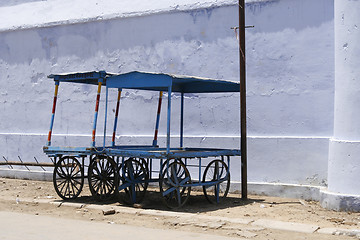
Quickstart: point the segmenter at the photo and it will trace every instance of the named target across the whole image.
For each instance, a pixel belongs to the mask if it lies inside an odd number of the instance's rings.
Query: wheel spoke
[[[180,184],[179,183],[179,181],[176,173],[176,169],[174,165],[172,165],[171,168],[172,177],[174,180],[176,185]]]
[[[92,173],[95,173],[95,171],[97,175],[101,175],[101,171],[99,169],[100,166],[101,168],[100,164],[99,164],[96,162],[94,162],[94,166],[92,170]]]
[[[95,181],[91,181],[91,185],[92,185],[94,189],[97,188],[101,181],[99,179],[95,179]]]
[[[80,167],[76,172],[71,175],[71,177],[75,177],[81,170],[80,169]]]
[[[146,174],[144,173],[139,176],[135,176],[137,177],[133,180],[133,182],[138,183],[142,181],[144,178],[145,180]]]
[[[66,194],[66,188],[67,182],[65,179],[65,184],[63,185],[59,191],[61,193],[63,193],[64,187],[65,189],[64,197],[65,195],[66,197],[65,192]]]
[[[113,182],[109,181],[106,181],[104,182],[107,187],[108,187],[109,191],[109,193],[114,186]]]
[[[58,189],[60,186],[65,184],[66,182],[66,180],[63,181],[59,184],[57,184]]]
[[[73,193],[75,193],[74,187],[71,181],[69,181],[69,185],[70,185]]]
[[[79,189],[76,185],[76,184],[71,182],[73,186],[74,187],[75,187],[78,192],[79,190]],[[75,191],[74,190],[74,192],[75,192]]]
[[[64,179],[67,175],[62,167],[60,165],[60,170],[63,174]]]
[[[69,182],[68,180],[66,185],[65,192],[65,196],[68,195],[69,199],[70,197],[70,189]],[[68,194],[66,194],[67,192]]]
[[[105,181],[103,183],[104,195],[107,195],[109,193],[109,189]]]
[[[176,190],[177,196],[177,200],[179,208],[181,205],[181,195],[180,190],[178,187]]]
[[[69,168],[70,172],[69,170],[69,175],[70,177],[73,173],[76,166],[72,160],[71,166],[70,164]]]
[[[57,175],[61,178],[65,178],[66,176],[64,172],[62,171],[61,167],[59,168],[55,168],[55,173],[57,173]]]
[[[190,176],[187,177],[179,183],[180,186],[184,184],[190,180]]]

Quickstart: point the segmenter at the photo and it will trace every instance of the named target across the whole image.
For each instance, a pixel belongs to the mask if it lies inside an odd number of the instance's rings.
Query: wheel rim
[[[203,186],[203,191],[206,198],[210,203],[218,203],[225,199],[228,193],[230,185],[230,173],[228,172],[228,168],[224,161],[220,160],[214,160],[208,164],[204,172],[203,181],[206,185]]]
[[[97,199],[102,201],[106,201],[111,199],[114,195],[118,180],[117,176],[116,165],[113,159],[107,156],[97,155],[92,160],[89,166],[88,170],[88,174],[89,188],[92,195]]]
[[[79,195],[82,190],[84,181],[84,176],[83,169],[79,161],[74,157],[68,156],[63,157],[56,163],[53,174],[53,181],[54,187],[57,193],[61,198],[65,200],[74,199]]]
[[[120,168],[121,182],[119,186],[119,191],[124,190],[124,194],[120,194],[123,201],[127,204],[131,204],[140,203],[144,199],[148,185],[148,178],[149,178],[147,169],[146,169],[144,164],[137,160],[132,158],[130,158],[124,162],[123,166]]]
[[[191,189],[190,184],[191,186],[191,180],[189,172],[185,165],[180,161],[175,161],[171,163],[170,162],[169,166],[165,166],[160,177],[160,192],[162,195],[165,202],[168,207],[173,209],[182,207],[186,203],[190,196]]]

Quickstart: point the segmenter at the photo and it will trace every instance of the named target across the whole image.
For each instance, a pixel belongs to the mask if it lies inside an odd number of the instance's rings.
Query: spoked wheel
[[[124,162],[119,171],[120,177],[119,191],[124,190],[124,193],[120,194],[123,201],[127,204],[131,204],[140,203],[144,198],[148,185],[148,178],[149,180],[148,172],[145,167],[144,164],[137,160],[132,158],[130,158]]]
[[[166,169],[168,165],[169,167],[171,163],[175,162],[179,162],[186,166],[183,161],[179,158],[180,159],[168,159],[164,162],[163,163],[161,166],[161,170],[159,174],[159,179],[161,179],[161,178],[165,173],[166,175]],[[180,174],[180,171],[183,169],[181,168],[177,168],[177,174]],[[186,189],[187,188],[182,188],[182,190],[181,194],[183,194]]]
[[[225,199],[228,193],[230,185],[230,174],[227,166],[225,162],[221,160],[212,160],[207,166],[204,172],[203,179],[203,183],[206,183],[203,187],[203,191],[206,198],[210,203],[218,203]]]
[[[69,200],[74,199],[79,195],[82,190],[84,182],[84,172],[83,168],[80,163],[75,157],[71,156],[64,156],[56,163],[53,174],[53,182],[55,190],[60,197],[65,200]]]
[[[89,188],[91,193],[97,200],[104,201],[110,200],[113,197],[115,192],[118,185],[118,180],[117,169],[116,165],[114,161],[111,157],[102,155],[97,155],[92,159],[88,168],[88,176]]]
[[[168,165],[170,166],[165,165],[159,180],[160,192],[162,195],[167,206],[173,209],[182,207],[186,203],[190,196],[191,189],[190,184],[191,186],[191,181],[190,174],[188,170],[184,164],[180,161],[174,161]]]

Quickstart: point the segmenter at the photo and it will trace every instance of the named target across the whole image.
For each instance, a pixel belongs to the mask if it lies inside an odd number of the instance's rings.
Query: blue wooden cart
[[[240,156],[241,151],[237,149],[195,148],[183,147],[183,137],[184,95],[190,93],[206,93],[239,92],[240,88],[239,83],[235,82],[169,74],[161,74],[141,72],[131,72],[123,74],[113,74],[102,71],[94,71],[92,72],[85,72],[49,75],[55,82],[55,91],[50,128],[47,143],[43,150],[50,157],[55,158],[55,166],[53,174],[54,187],[58,195],[65,200],[77,198],[82,190],[85,178],[87,177],[91,193],[96,199],[105,201],[115,196],[121,196],[124,202],[130,204],[137,203],[143,200],[149,183],[154,182],[159,182],[160,191],[166,204],[171,208],[177,208],[183,206],[190,196],[191,187],[202,187],[205,196],[210,202],[219,203],[228,194],[230,183],[230,174],[229,165],[231,156]],[[86,147],[66,147],[52,146],[51,141],[58,91],[60,82],[90,84],[97,85],[97,93],[91,143]],[[153,143],[145,146],[121,145],[116,145],[115,140],[122,89],[131,89],[155,91],[160,92],[155,125],[155,131]],[[170,147],[171,133],[170,129],[172,101],[171,97],[173,92],[180,93],[181,97],[180,122],[180,146],[175,148]],[[108,99],[108,91],[114,87],[118,92],[111,145],[107,146],[105,140],[106,134]],[[98,146],[95,142],[96,130],[101,90],[102,86],[106,86],[104,142]],[[166,146],[158,147],[158,133],[163,92],[168,92]],[[189,166],[197,167],[195,180],[190,177]],[[209,164],[203,166],[201,161],[205,158]],[[156,171],[154,164],[159,166]]]

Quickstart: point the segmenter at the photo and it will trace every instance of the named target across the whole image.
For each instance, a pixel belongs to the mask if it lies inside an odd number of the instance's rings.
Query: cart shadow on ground
[[[206,199],[202,192],[198,191],[193,191],[189,199],[183,207],[176,209],[170,209],[166,206],[165,202],[159,192],[153,191],[149,191],[147,197],[143,203],[143,209],[150,209],[168,211],[181,212],[194,213],[198,213],[211,212],[223,209],[228,209],[234,207],[247,206],[245,205],[251,204],[255,202],[261,202],[265,200],[261,199],[252,199],[250,198],[246,200],[241,199],[240,194],[233,194],[227,197],[217,204],[211,203]]]
[[[118,206],[131,207],[139,209],[149,209],[156,210],[177,212],[192,213],[200,213],[211,212],[224,209],[230,209],[234,207],[239,207],[248,205],[256,203],[266,203],[265,199],[257,198],[255,199],[249,198],[245,200],[242,199],[240,194],[232,194],[224,199],[218,204],[210,203],[200,191],[192,191],[190,197],[184,206],[175,209],[171,209],[167,207],[159,191],[153,190],[147,191],[144,199],[141,203],[132,205],[126,204],[122,201],[121,194],[113,199],[108,201],[104,202],[99,201],[92,197],[90,193],[87,195],[86,191],[76,199],[71,201],[67,200],[66,202],[71,202],[85,204],[93,204],[107,206]]]

